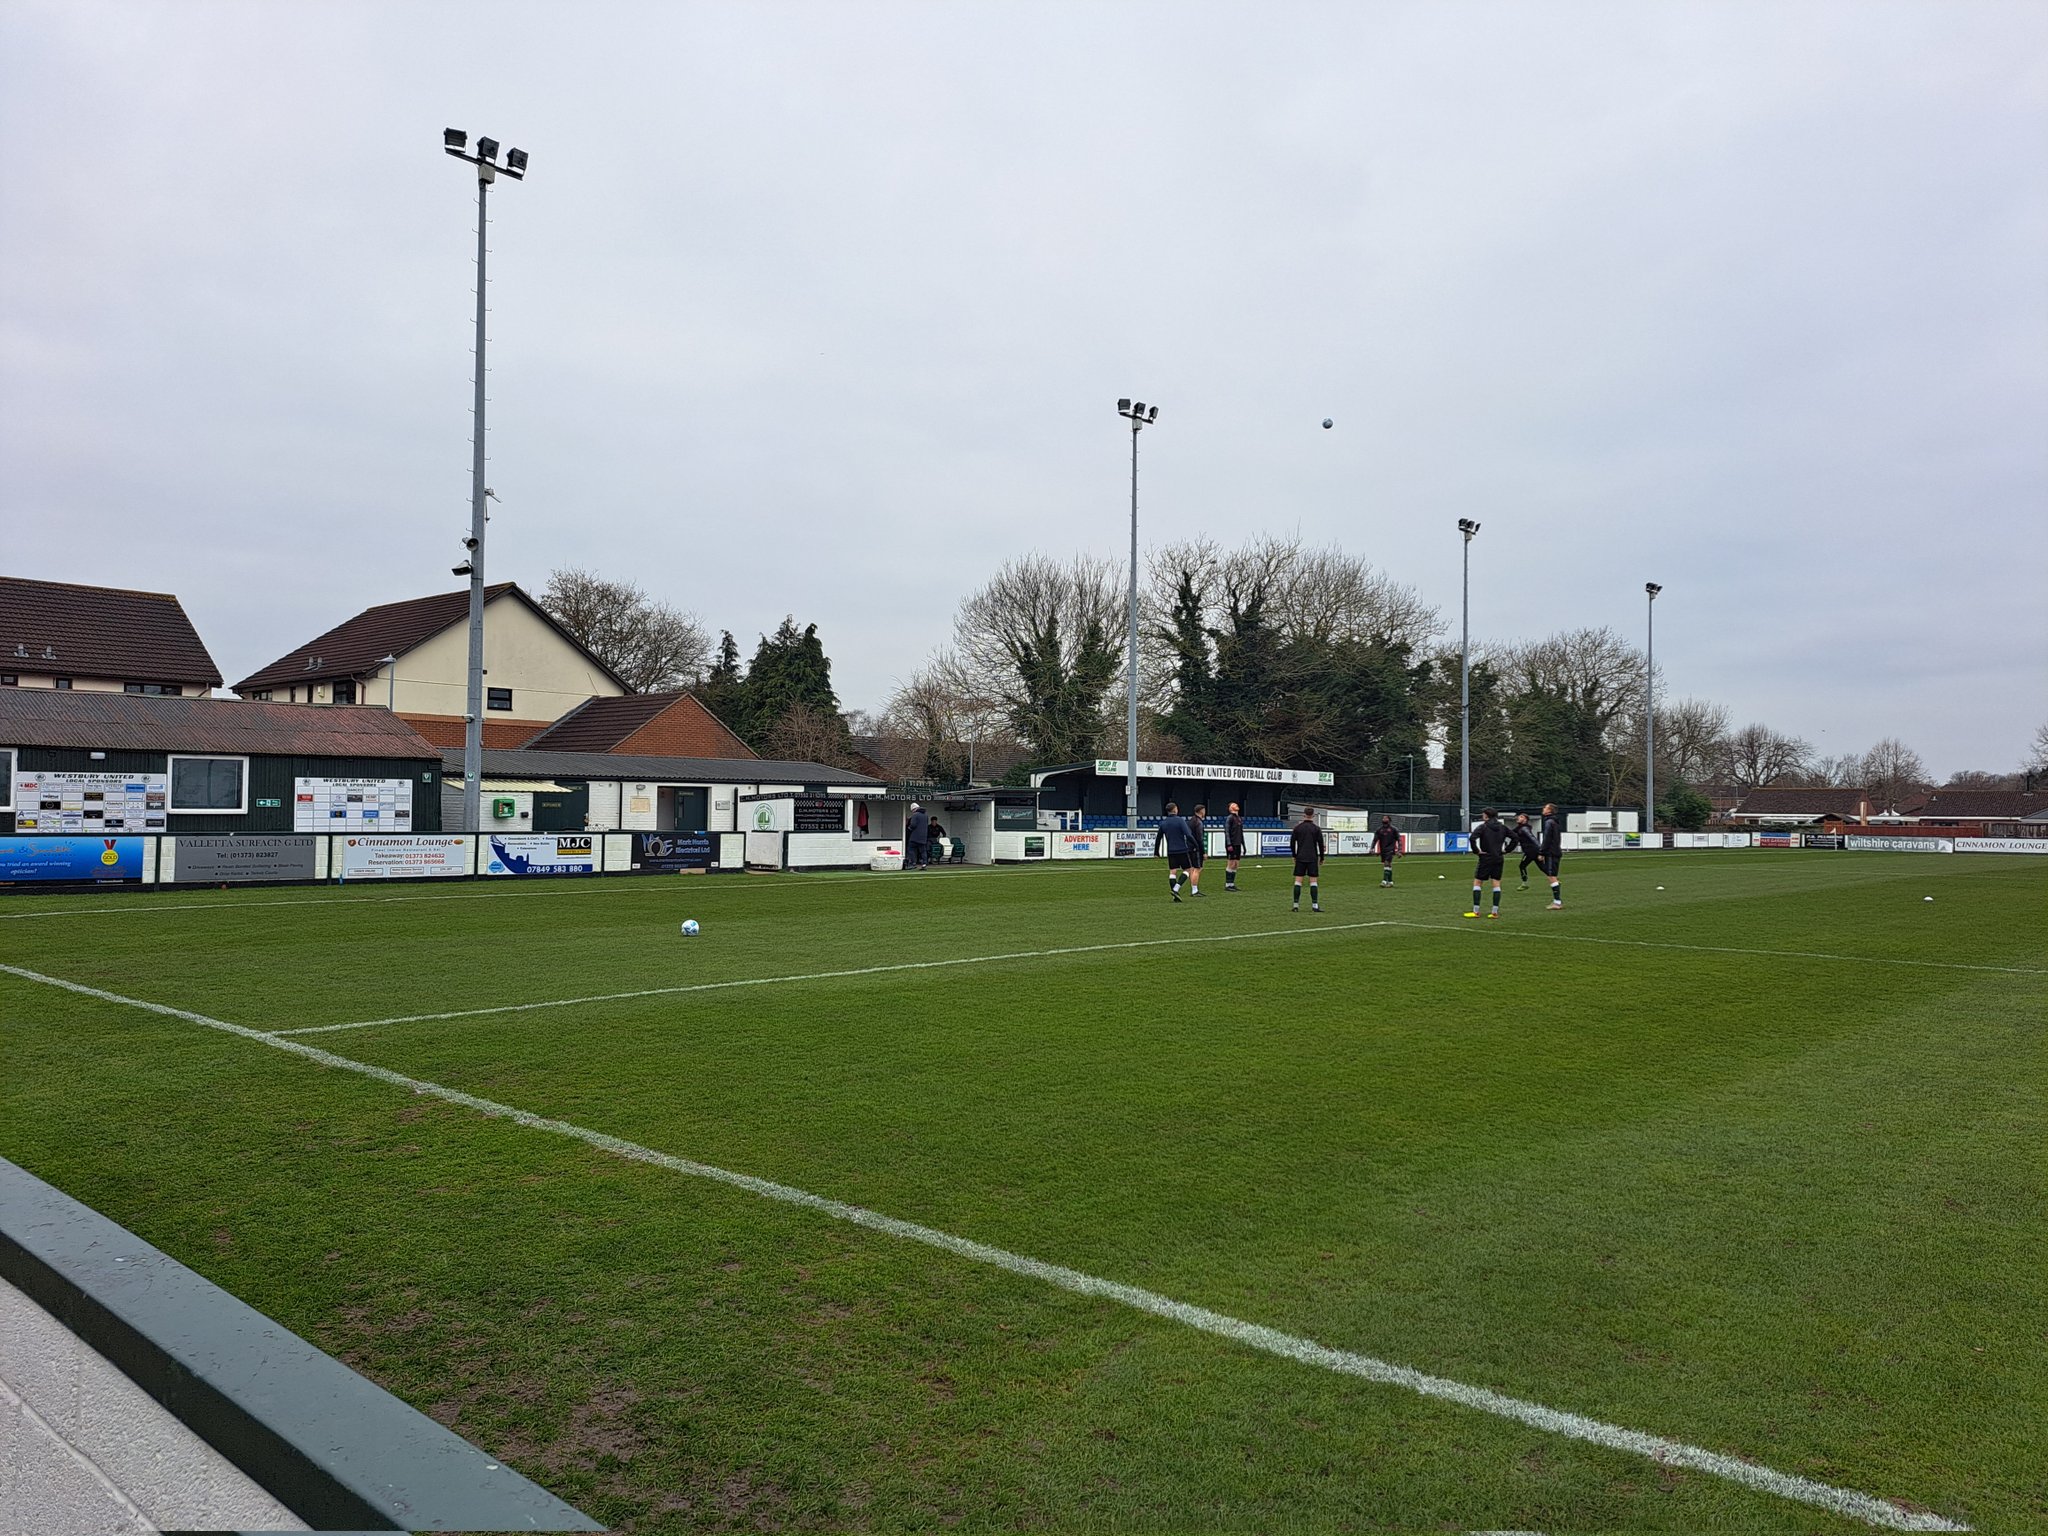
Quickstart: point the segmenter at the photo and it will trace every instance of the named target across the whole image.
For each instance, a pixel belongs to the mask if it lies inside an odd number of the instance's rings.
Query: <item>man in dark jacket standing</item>
[[[1226,891],[1236,891],[1236,877],[1238,868],[1245,851],[1245,827],[1239,803],[1232,801],[1229,805],[1225,831]]]
[[[906,868],[924,869],[927,865],[929,852],[929,817],[920,804],[912,802],[907,823],[906,838],[907,849]]]
[[[1291,910],[1298,912],[1303,878],[1307,878],[1312,912],[1320,912],[1318,881],[1320,865],[1325,854],[1324,832],[1311,815],[1307,812],[1291,831],[1290,840],[1294,863],[1293,876],[1293,902]]]
[[[1179,814],[1177,804],[1169,801],[1166,805],[1155,842],[1155,852],[1163,850],[1169,863],[1169,888],[1174,903],[1181,902],[1180,883],[1189,874],[1194,835],[1188,820]]]
[[[1492,920],[1499,917],[1505,853],[1513,840],[1507,827],[1499,821],[1494,810],[1488,807],[1483,813],[1483,818],[1472,830],[1471,845],[1478,858],[1474,880],[1472,909],[1464,914],[1465,918],[1481,916],[1485,884],[1491,881],[1492,907],[1485,915]]]
[[[1372,845],[1382,864],[1382,888],[1391,888],[1393,884],[1393,864],[1396,857],[1402,854],[1401,835],[1392,823],[1389,815],[1383,814],[1381,823],[1374,833]]]
[[[1560,873],[1562,846],[1562,822],[1553,803],[1543,805],[1539,846],[1541,854],[1540,866],[1548,877],[1552,899],[1550,909],[1562,909]]]

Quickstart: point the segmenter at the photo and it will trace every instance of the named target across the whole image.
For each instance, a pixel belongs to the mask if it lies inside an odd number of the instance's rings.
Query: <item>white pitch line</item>
[[[642,998],[837,979],[1153,947],[1215,943],[1278,937],[1297,937],[1391,926],[1387,920],[1369,921],[1233,933],[1180,936],[897,963],[806,973],[724,980],[386,1018],[273,1031],[277,1036],[293,1036],[565,1007]]]
[[[1434,931],[1475,933],[1483,931],[1496,936],[1748,956],[1805,959],[2003,974],[2048,975],[2048,969],[1911,959],[1899,957],[1846,955],[1830,953],[1704,945],[1679,942],[1625,939],[1512,928],[1466,928],[1461,925],[1386,919],[1390,926]]]
[[[1909,1531],[1970,1531],[1972,1527],[1885,1500],[1641,1431],[1633,1430],[1330,1346],[1144,1290],[767,1180],[658,1151],[602,1132],[543,1116],[272,1034],[174,1007],[138,999],[2,963],[0,972],[115,1004],[178,1018],[532,1129],[574,1139],[621,1158],[721,1184],[1095,1299],[1109,1301],[1284,1359],[1464,1406],[1561,1436],[1714,1476],[1751,1489],[1886,1528]]]
[[[622,891],[636,890],[643,879],[652,887],[662,878],[656,875],[619,880],[600,876],[568,878],[543,886],[523,884],[512,877],[479,877],[462,877],[466,883],[473,879],[493,879],[493,887],[483,891],[431,895],[327,896],[222,902],[173,902],[156,899],[144,891],[116,906],[92,908],[76,907],[0,913],[0,921],[96,915],[198,910],[239,910],[247,908],[522,899],[575,894],[580,887]],[[747,880],[711,876],[708,888],[721,894],[787,889],[814,883],[847,883],[885,878],[881,871],[806,874],[786,871]],[[1047,865],[1013,868],[965,867],[931,871],[948,877],[1034,874],[1042,876]]]

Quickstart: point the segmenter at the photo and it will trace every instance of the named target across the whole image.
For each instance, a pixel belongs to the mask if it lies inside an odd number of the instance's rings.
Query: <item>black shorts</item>
[[[1241,860],[1245,855],[1245,846],[1241,843],[1226,843],[1225,856],[1228,860]]]
[[[1170,869],[1178,871],[1189,867],[1191,855],[1187,850],[1174,851],[1169,850],[1167,857]]]
[[[1205,854],[1201,848],[1197,847],[1190,850],[1187,856],[1188,866],[1198,869],[1203,866]]]
[[[1504,873],[1504,854],[1494,854],[1490,855],[1482,853],[1478,857],[1475,880],[1497,880],[1502,878]]]
[[[1536,863],[1546,876],[1556,879],[1562,854],[1553,852],[1548,854],[1539,853],[1536,857]]]
[[[1296,877],[1306,876],[1312,878],[1319,876],[1319,860],[1311,858],[1296,858],[1293,862],[1293,872]]]
[[[1383,865],[1391,867],[1396,856],[1394,852],[1383,852],[1378,855]]]

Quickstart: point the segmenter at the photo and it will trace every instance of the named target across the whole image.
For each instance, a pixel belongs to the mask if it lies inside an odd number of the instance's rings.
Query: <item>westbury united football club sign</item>
[[[1250,782],[1292,784],[1329,787],[1334,784],[1334,775],[1329,772],[1178,762],[1149,762],[1141,760],[1137,765],[1139,777],[1203,780],[1232,780]],[[1127,773],[1127,760],[1097,759],[1094,770],[1099,777],[1124,778]]]

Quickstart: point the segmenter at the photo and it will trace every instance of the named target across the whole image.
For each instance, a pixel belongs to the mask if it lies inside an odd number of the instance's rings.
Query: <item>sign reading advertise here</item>
[[[593,874],[597,871],[596,841],[592,834],[494,834],[489,837],[483,872],[493,876],[548,876]]]
[[[438,878],[465,875],[470,838],[460,835],[373,835],[349,836],[337,841],[343,879]]]

